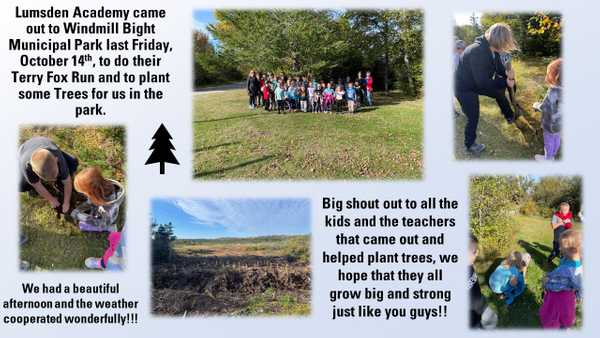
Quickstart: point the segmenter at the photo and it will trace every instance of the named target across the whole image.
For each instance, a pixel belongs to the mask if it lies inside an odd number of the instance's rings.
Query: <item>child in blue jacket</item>
[[[522,253],[515,251],[510,254],[496,269],[489,278],[489,285],[492,291],[503,299],[507,305],[512,304],[516,298],[522,294],[525,289],[525,278],[527,267],[532,257],[527,253]]]

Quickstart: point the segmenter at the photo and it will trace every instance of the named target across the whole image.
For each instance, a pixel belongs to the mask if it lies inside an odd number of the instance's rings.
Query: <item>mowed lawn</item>
[[[513,245],[499,256],[486,256],[484,248],[480,248],[482,253],[474,265],[478,274],[482,291],[491,307],[498,313],[499,321],[499,327],[514,328],[541,328],[539,321],[539,309],[543,302],[543,278],[558,265],[559,260],[557,257],[552,264],[547,263],[547,259],[552,249],[553,233],[550,226],[550,218],[515,216],[514,221],[514,232],[512,241]],[[526,276],[526,289],[523,294],[516,299],[512,305],[508,306],[490,291],[488,281],[489,277],[504,258],[513,250],[529,253],[532,257]],[[580,328],[582,319],[581,306],[578,306],[577,321],[576,326]],[[578,230],[582,229],[581,223],[575,223],[574,228]]]
[[[423,108],[422,100],[401,99],[398,94],[374,96],[377,106],[364,108],[357,114],[318,114],[301,112],[284,114],[279,114],[261,109],[249,110],[247,92],[243,89],[195,95],[194,100],[194,177],[208,179],[328,179],[372,178],[387,179],[417,179],[422,176]]]
[[[480,96],[480,109],[481,113],[478,127],[477,142],[488,146],[479,159],[526,160],[533,160],[535,154],[543,154],[543,138],[540,121],[542,114],[533,110],[532,103],[542,101],[547,89],[544,79],[547,65],[553,59],[547,58],[537,58],[535,59],[513,59],[513,65],[516,73],[517,87],[516,97],[520,104],[525,110],[527,114],[515,123],[510,125],[506,121],[501,113],[496,101],[488,97]],[[465,151],[464,142],[464,130],[467,118],[462,114],[459,103],[455,100],[455,108],[459,113],[455,125],[455,153],[457,159],[469,159],[473,158]]]
[[[77,225],[65,220],[64,216],[58,218],[56,213],[47,202],[40,197],[34,197],[24,193],[20,193],[20,225],[22,233],[26,235],[27,240],[21,247],[21,260],[28,262],[31,270],[79,270],[84,269],[84,260],[88,257],[100,257],[108,245],[107,238],[107,233],[97,233],[81,232]],[[125,129],[118,127],[80,127],[76,128],[62,127],[29,127],[21,130],[19,144],[34,136],[44,136],[50,138],[64,151],[75,156],[79,159],[79,170],[88,167],[93,166],[100,167],[105,177],[114,179],[124,184],[125,166],[125,151],[124,147]],[[119,211],[124,215],[125,205]]]

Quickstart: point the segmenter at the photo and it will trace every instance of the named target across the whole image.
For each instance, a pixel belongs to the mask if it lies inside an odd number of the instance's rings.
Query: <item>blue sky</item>
[[[211,40],[214,41],[214,40],[206,28],[210,24],[217,22],[214,16],[214,10],[197,10],[193,12],[194,25],[194,29],[208,34]]]
[[[158,223],[173,223],[175,235],[181,239],[232,237],[246,237],[276,235],[287,235],[306,234],[310,233],[310,205],[308,200],[304,199],[199,199],[171,198],[169,199],[153,199],[151,206],[152,218]]]

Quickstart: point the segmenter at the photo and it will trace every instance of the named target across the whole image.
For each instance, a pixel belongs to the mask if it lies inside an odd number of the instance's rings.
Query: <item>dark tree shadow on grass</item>
[[[522,240],[517,243],[522,247],[529,253],[536,264],[541,268],[547,272],[553,269],[553,268],[557,266],[553,263],[548,263],[547,259],[552,249],[548,246],[537,242],[532,243]]]
[[[194,153],[199,152],[213,150],[218,148],[241,144],[241,142],[240,141],[237,141],[233,142],[228,142],[214,145],[196,148],[193,151]]]
[[[212,170],[195,172],[194,177],[196,178],[209,176],[223,174],[229,171],[237,169],[251,165],[269,160],[275,157],[275,155],[267,155],[262,157],[242,162],[241,163],[226,167]]]
[[[374,101],[375,107],[378,106],[395,105],[403,102],[404,101],[412,101],[417,99],[417,98],[406,95],[400,93],[396,93],[392,92],[388,94],[382,93],[375,93],[373,101]]]
[[[511,305],[506,305],[505,302],[498,297],[494,297],[493,301],[498,309],[499,321],[499,326],[506,328],[540,328],[538,313],[540,305],[540,299],[527,287],[524,292],[518,297],[514,301]]]
[[[275,112],[263,111],[265,112],[239,114],[216,119],[198,120],[194,120],[193,123],[196,124],[206,123],[217,122],[236,119],[242,119],[247,118],[245,119],[257,118],[263,116],[272,115],[277,113]]]
[[[365,106],[367,107],[363,107],[359,108],[356,112],[359,114],[362,113],[365,113],[377,110],[379,108],[376,106]]]

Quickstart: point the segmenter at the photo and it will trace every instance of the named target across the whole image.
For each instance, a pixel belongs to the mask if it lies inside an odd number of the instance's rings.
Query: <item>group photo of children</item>
[[[334,113],[356,113],[361,106],[370,107],[374,106],[373,95],[373,78],[370,71],[365,71],[365,77],[360,70],[355,78],[348,76],[344,79],[326,81],[313,79],[310,75],[306,76],[288,76],[284,74],[277,76],[269,71],[265,74],[251,70],[247,82],[247,88],[249,99],[249,110],[261,107],[268,111],[277,111],[278,114],[292,112]]]
[[[203,179],[419,179],[422,175],[423,153],[423,13],[419,10],[280,9],[266,10],[221,10],[194,10],[193,55],[194,67],[193,123],[194,129],[194,178]]]
[[[61,270],[122,270],[124,260],[125,186],[125,130],[121,127],[63,127],[33,126],[20,129],[18,159],[20,179],[19,187],[20,199],[20,264],[22,270],[38,271]]]
[[[584,218],[581,196],[582,181],[580,177],[551,176],[479,176],[471,178],[470,195],[471,201],[470,212],[471,234],[468,246],[469,258],[468,284],[470,295],[470,327],[477,329],[510,328],[529,328],[562,329],[577,328],[582,325],[581,303],[583,298],[582,281],[583,266],[582,225]]]
[[[512,160],[519,159],[542,161],[559,160],[561,156],[562,102],[561,15],[554,13],[473,13],[455,14],[454,72],[455,151],[456,159],[470,159],[475,158]]]

